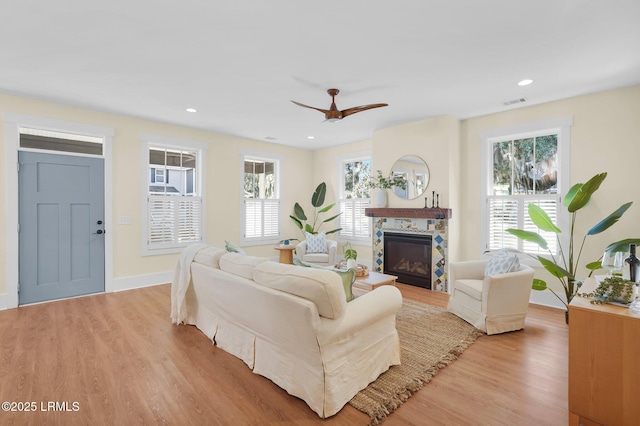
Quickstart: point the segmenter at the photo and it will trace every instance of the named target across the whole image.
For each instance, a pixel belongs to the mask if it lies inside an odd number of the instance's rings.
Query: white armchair
[[[328,266],[334,265],[337,251],[337,241],[331,240],[327,240],[327,253],[307,253],[307,248],[306,241],[302,240],[295,248],[295,257],[296,257],[305,262],[319,265]]]
[[[488,260],[478,261],[452,262],[449,267],[449,281],[451,288],[448,310],[487,334],[494,334],[523,329],[535,270],[526,265],[520,265],[519,271],[485,276],[485,270]]]

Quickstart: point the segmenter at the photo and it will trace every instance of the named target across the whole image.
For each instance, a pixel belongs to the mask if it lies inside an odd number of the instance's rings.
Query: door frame
[[[6,164],[7,176],[6,241],[6,277],[7,293],[6,308],[14,308],[19,306],[18,288],[19,274],[19,244],[18,225],[19,221],[18,208],[19,192],[17,167],[20,135],[19,128],[25,127],[69,133],[73,133],[99,137],[103,139],[103,156],[90,156],[104,159],[104,178],[105,234],[105,293],[114,291],[113,270],[113,236],[115,229],[113,220],[112,161],[112,148],[114,129],[106,127],[83,123],[9,112],[4,112],[3,117],[5,128]],[[66,155],[74,155],[74,153],[38,150],[38,152]]]

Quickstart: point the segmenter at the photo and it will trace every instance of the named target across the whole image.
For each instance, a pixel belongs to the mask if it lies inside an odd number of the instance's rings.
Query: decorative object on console
[[[291,100],[291,102],[299,106],[319,111],[325,114],[325,120],[332,122],[338,121],[350,115],[360,112],[375,108],[385,107],[389,104],[383,103],[363,105],[342,110],[339,111],[335,103],[335,98],[339,93],[339,89],[332,88],[327,90],[327,92],[332,99],[332,102],[328,110],[310,106]]]
[[[577,255],[574,252],[574,236],[574,226],[578,211],[589,204],[591,197],[598,189],[608,173],[602,173],[594,176],[585,183],[576,183],[566,195],[563,202],[571,216],[568,250],[562,249],[558,235],[562,232],[553,222],[545,211],[537,205],[529,204],[528,211],[530,219],[540,230],[555,233],[558,240],[559,255],[555,255],[548,247],[547,242],[541,235],[535,232],[515,229],[507,229],[508,232],[525,241],[534,243],[550,253],[551,261],[547,257],[528,255],[539,260],[545,269],[559,280],[564,290],[565,300],[551,289],[548,289],[568,308],[569,304],[578,291],[583,282],[577,279],[578,266],[586,236],[599,234],[615,224],[632,204],[632,202],[625,203],[604,219],[591,228],[584,236]],[[544,290],[548,288],[545,281],[538,279],[534,281],[534,290]],[[586,267],[592,271],[601,267],[600,261],[587,263]]]
[[[296,202],[294,206],[294,215],[290,215],[290,217],[306,238],[305,232],[312,234],[317,234],[324,223],[330,222],[339,217],[341,213],[324,220],[318,224],[319,216],[320,214],[325,213],[335,206],[335,202],[321,209],[325,201],[326,191],[326,183],[322,181],[316,188],[311,199],[311,203],[314,208],[314,215],[312,223],[307,222],[308,219],[302,207]],[[327,235],[338,232],[343,228],[338,228],[324,233]]]
[[[584,297],[593,298],[590,303],[594,304],[617,303],[627,305],[633,301],[634,301],[636,293],[635,283],[618,276],[605,277],[593,292],[579,294]]]
[[[629,265],[629,280],[637,284],[639,278],[638,275],[638,271],[640,268],[640,260],[636,256],[636,244],[629,244],[630,255],[623,261]]]

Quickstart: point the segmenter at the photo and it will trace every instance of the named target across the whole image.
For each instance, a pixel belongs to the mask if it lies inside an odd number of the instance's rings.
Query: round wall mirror
[[[428,185],[430,176],[428,167],[425,161],[420,157],[413,155],[408,155],[402,157],[395,162],[391,170],[391,177],[396,177],[403,178],[407,183],[405,190],[396,186],[392,188],[395,195],[403,199],[414,199],[421,196],[425,191]]]

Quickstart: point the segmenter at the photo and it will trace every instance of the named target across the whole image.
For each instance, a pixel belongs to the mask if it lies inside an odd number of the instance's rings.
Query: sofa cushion
[[[302,259],[306,262],[315,263],[323,263],[327,264],[329,261],[329,254],[327,253],[313,253],[309,254],[305,254]]]
[[[194,262],[200,263],[209,266],[219,269],[219,261],[222,255],[226,254],[228,252],[226,250],[215,247],[209,247],[198,251],[194,258]]]
[[[243,249],[236,245],[226,240],[225,241],[225,247],[226,251],[230,252],[237,253],[244,255],[246,255],[246,253]]]
[[[306,241],[306,253],[310,254],[313,253],[328,253],[328,249],[326,240],[326,236],[324,232],[321,232],[315,235],[305,231]]]
[[[455,281],[455,290],[463,293],[478,301],[482,300],[482,290],[483,280],[465,279],[460,279]]]
[[[353,301],[354,297],[352,288],[356,278],[356,273],[354,269],[349,269],[345,271],[333,269],[328,269],[338,274],[341,278],[347,302]],[[326,269],[325,267],[312,264],[313,263],[308,263],[297,258],[293,259],[293,264],[299,266],[309,267],[322,269]]]
[[[266,262],[256,266],[253,278],[255,282],[264,286],[298,296],[313,302],[321,316],[332,319],[340,317],[346,309],[346,301],[340,278],[336,273],[330,270],[304,267],[273,262]]]
[[[249,279],[253,279],[254,269],[257,265],[269,261],[265,258],[244,255],[237,253],[230,252],[222,255],[219,260],[220,268],[221,270]]]
[[[485,270],[485,276],[496,275],[518,271],[520,267],[519,259],[517,254],[509,252],[508,250],[502,249],[495,254],[487,263]]]

